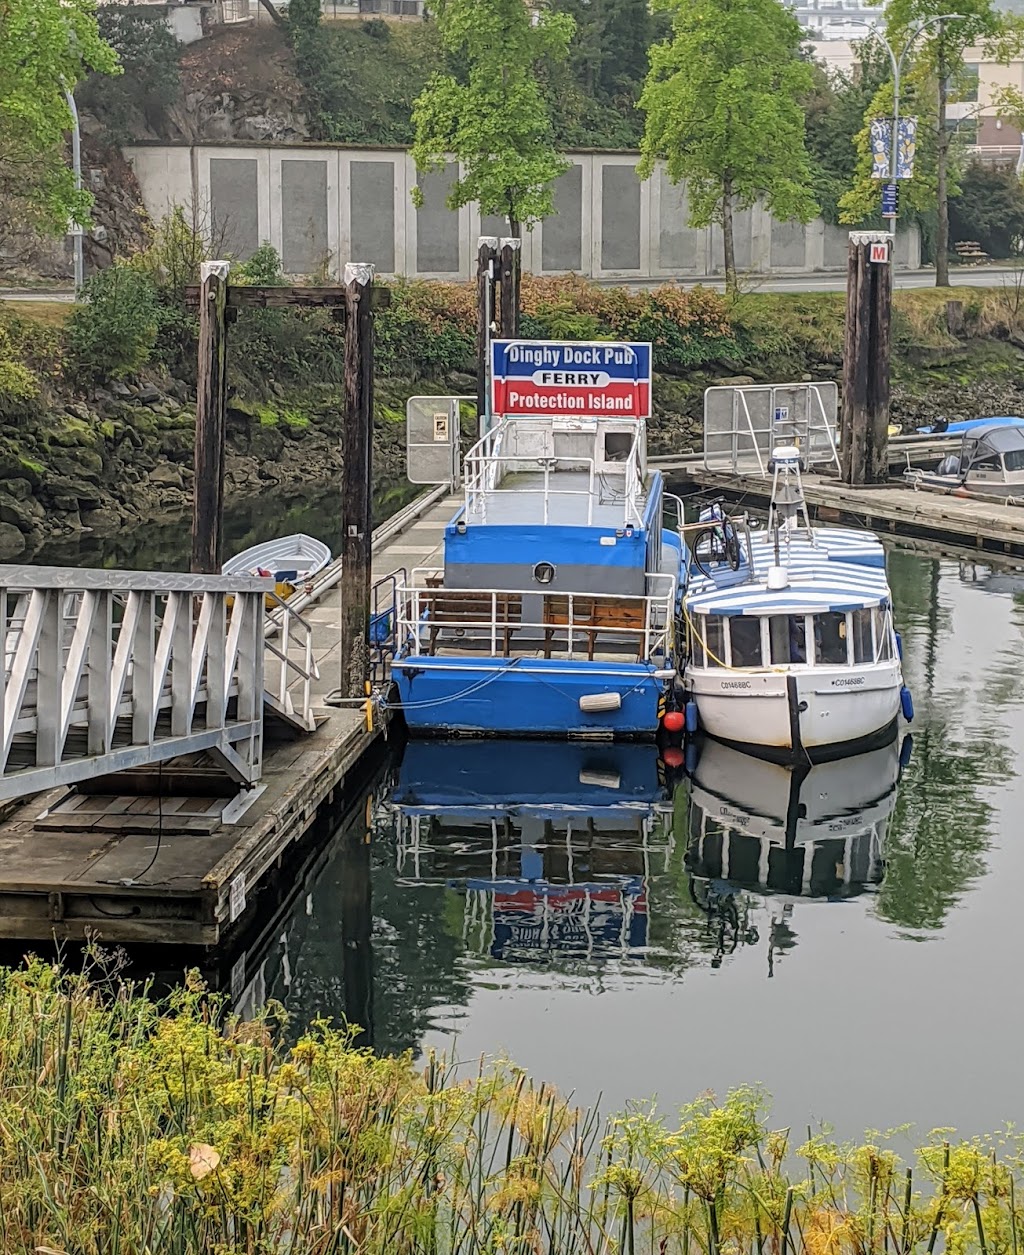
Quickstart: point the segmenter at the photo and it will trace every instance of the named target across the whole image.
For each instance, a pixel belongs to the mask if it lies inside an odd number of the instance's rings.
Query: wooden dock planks
[[[100,793],[92,781],[82,793],[57,789],[12,808],[0,822],[0,939],[33,941],[98,939],[106,943],[214,945],[251,910],[255,893],[274,873],[291,847],[302,839],[325,803],[337,798],[348,777],[379,738],[379,728],[368,732],[362,708],[327,706],[324,699],[340,685],[341,592],[334,584],[301,612],[313,628],[313,647],[322,675],[312,689],[319,722],[317,733],[300,738],[267,718],[261,793],[235,825],[226,825],[218,818],[230,796],[213,786],[203,761],[168,763],[164,797],[160,803],[146,787],[145,772],[133,772],[123,794]],[[432,561],[440,551],[444,529],[461,500],[450,496],[427,507],[396,535],[387,533],[374,545],[374,578]]]
[[[828,476],[804,475],[804,493],[810,512],[822,521],[849,523],[884,532],[955,544],[1001,555],[1024,557],[1024,508],[936,493],[898,484],[854,487]],[[771,494],[771,480],[759,476],[708,471],[702,467],[691,467],[685,473],[687,481],[730,500],[754,506],[767,505]]]

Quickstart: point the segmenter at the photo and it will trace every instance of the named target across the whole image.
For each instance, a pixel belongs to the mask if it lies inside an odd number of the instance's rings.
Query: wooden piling
[[[519,337],[520,331],[521,239],[516,238],[502,238],[500,250],[500,315],[499,320],[500,332],[502,339],[514,339]]]
[[[226,397],[227,295],[229,264],[226,260],[202,263],[199,299],[199,340],[194,465],[194,488],[191,571],[198,574],[217,574],[221,568]]]
[[[482,236],[478,240],[477,275],[477,409],[480,433],[483,433],[485,416],[489,413],[488,383],[489,375],[488,347],[490,338],[490,328],[496,317],[495,304],[498,265],[498,237]]]
[[[372,524],[373,321],[371,306],[374,266],[363,263],[348,263],[345,267],[345,325],[342,505],[341,654],[341,690],[347,697],[363,697],[369,674],[368,638],[371,588]]]
[[[341,836],[340,859],[341,908],[340,928],[345,1018],[350,1025],[358,1025],[360,1030],[353,1040],[353,1044],[363,1048],[375,1045],[373,993],[372,916],[371,832],[369,821],[373,797],[368,797],[366,803],[366,821],[354,821]]]
[[[841,464],[843,481],[850,484],[876,484],[887,480],[891,342],[892,234],[881,232],[858,232],[850,233],[844,359]],[[885,246],[886,260],[872,260],[872,250]]]

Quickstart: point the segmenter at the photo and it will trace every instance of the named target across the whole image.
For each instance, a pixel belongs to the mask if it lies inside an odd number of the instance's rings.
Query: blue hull
[[[395,659],[392,668],[407,725],[412,733],[468,733],[480,735],[561,736],[602,733],[620,737],[653,737],[658,730],[659,702],[665,683],[653,674],[655,667],[636,663],[604,663],[531,658],[455,657],[418,656]],[[578,701],[584,694],[619,693],[622,705],[616,711],[582,712]]]

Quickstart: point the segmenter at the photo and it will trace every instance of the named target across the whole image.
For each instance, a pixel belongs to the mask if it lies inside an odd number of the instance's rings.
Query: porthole
[[[553,565],[547,562],[541,562],[536,564],[533,570],[533,574],[537,583],[546,585],[551,583],[555,574],[555,569]]]

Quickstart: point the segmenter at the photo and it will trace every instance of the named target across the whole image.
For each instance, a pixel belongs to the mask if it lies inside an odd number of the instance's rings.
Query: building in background
[[[884,3],[873,3],[868,0],[786,0],[800,24],[814,40],[842,40],[855,39],[863,35],[865,22],[871,24],[881,21],[884,9]]]
[[[1019,129],[998,117],[993,100],[1000,89],[1011,85],[1024,93],[1024,59],[1017,59],[1005,65],[997,63],[980,48],[970,48],[965,51],[963,77],[956,90],[957,101],[948,105],[950,123],[958,132],[972,154],[982,160],[996,162],[1016,162],[1021,153],[1022,137]],[[855,40],[819,39],[807,43],[813,55],[830,69],[847,74],[853,71],[857,63],[857,49]]]

